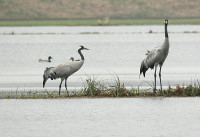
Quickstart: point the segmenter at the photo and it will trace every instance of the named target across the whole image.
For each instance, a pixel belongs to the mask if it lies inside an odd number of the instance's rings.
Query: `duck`
[[[50,56],[49,55],[48,60],[38,59],[39,62],[51,62],[51,59],[54,59]]]

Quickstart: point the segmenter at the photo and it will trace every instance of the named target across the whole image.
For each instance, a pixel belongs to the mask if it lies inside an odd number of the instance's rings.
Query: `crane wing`
[[[54,68],[51,73],[55,73],[55,76],[56,78],[67,77],[69,76],[80,69],[84,62],[85,61],[80,60],[82,61],[78,61],[68,62],[64,64],[61,64]]]
[[[150,66],[151,70],[154,66],[154,65],[159,64],[162,57],[162,52],[160,48],[161,47],[156,47],[156,48],[150,51],[147,56],[146,61],[149,68]]]

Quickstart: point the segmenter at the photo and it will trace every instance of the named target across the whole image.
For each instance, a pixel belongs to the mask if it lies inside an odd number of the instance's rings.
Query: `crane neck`
[[[82,49],[79,49],[78,52],[80,54],[81,58],[81,60],[84,60],[84,57],[82,53],[81,52]]]
[[[165,38],[168,38],[168,33],[167,28],[167,24],[165,24]]]
[[[168,52],[170,44],[169,46],[169,39],[167,38],[165,38],[164,42],[161,47],[163,48],[161,49],[165,51]]]

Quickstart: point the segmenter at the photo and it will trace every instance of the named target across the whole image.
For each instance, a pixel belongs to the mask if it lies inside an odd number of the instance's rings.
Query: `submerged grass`
[[[138,88],[132,88],[128,90],[124,87],[124,83],[121,82],[118,76],[117,75],[114,81],[114,85],[110,86],[109,84],[108,86],[97,80],[97,78],[93,76],[94,77],[88,77],[88,78],[85,83],[83,90],[79,91],[70,92],[70,94],[69,95],[67,91],[61,93],[60,97],[57,91],[50,92],[46,91],[40,92],[37,91],[33,92],[32,91],[26,92],[19,92],[18,90],[11,92],[7,93],[1,93],[0,96],[1,99],[33,99],[62,98],[74,98],[93,97],[97,98],[106,97],[189,97],[200,96],[200,83],[198,80],[193,84],[186,86],[182,86],[178,85],[174,88],[171,88],[171,86],[168,87],[168,89],[162,91],[158,91],[155,93],[151,91],[147,90],[140,90],[138,85]]]

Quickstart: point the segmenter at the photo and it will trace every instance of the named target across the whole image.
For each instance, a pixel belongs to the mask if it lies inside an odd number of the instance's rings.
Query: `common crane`
[[[49,74],[47,79],[50,78],[52,79],[50,80],[58,79],[56,78],[61,78],[61,81],[59,87],[59,95],[60,95],[62,83],[64,79],[65,81],[65,87],[67,91],[67,78],[74,73],[80,69],[84,63],[84,59],[85,61],[83,54],[82,55],[81,50],[90,50],[84,47],[85,46],[80,46],[79,50],[78,48],[78,53],[80,54],[81,58],[81,60],[77,61],[73,61],[58,65],[57,67],[53,68],[52,69]],[[43,86],[44,88],[46,81],[46,79],[47,78],[43,79]]]
[[[54,59],[50,56],[49,55],[48,60],[38,59],[39,62],[51,62],[51,59]]]
[[[155,48],[146,54],[148,56],[142,61],[140,69],[140,76],[143,72],[144,78],[146,72],[149,68],[153,69],[155,66],[154,81],[155,79],[154,90],[154,94],[156,91],[156,72],[158,64],[160,68],[159,74],[160,82],[161,92],[162,90],[162,85],[161,76],[161,72],[162,66],[168,54],[169,50],[169,41],[167,28],[168,22],[167,18],[165,21],[165,38],[164,43],[160,46]]]

